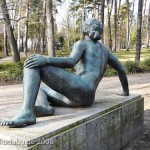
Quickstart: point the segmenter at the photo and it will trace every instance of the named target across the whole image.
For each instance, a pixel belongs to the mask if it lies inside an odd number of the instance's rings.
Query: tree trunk
[[[5,56],[9,56],[8,50],[7,39],[7,35],[5,23],[3,27],[4,29],[4,54]]]
[[[24,55],[27,56],[28,46],[27,42],[28,44],[28,25],[29,11],[29,0],[26,0],[26,16],[25,29],[25,33],[24,46]]]
[[[130,12],[129,7],[129,0],[126,0],[127,6],[127,20],[126,33],[126,50],[129,51],[129,42],[130,44],[129,40],[130,34],[129,21],[129,16]]]
[[[41,41],[41,36],[40,31],[38,36],[37,43],[37,52],[40,53]]]
[[[25,51],[24,50],[24,44],[23,41],[24,43],[23,38],[23,34],[22,32],[21,39],[21,52]]]
[[[44,54],[44,50],[45,40],[45,33],[46,19],[46,0],[43,0],[43,9],[42,22],[42,26],[41,39],[41,54]]]
[[[115,0],[114,3],[114,45],[113,50],[116,52],[117,38],[117,0]]]
[[[101,20],[103,28],[104,31],[104,10],[105,4],[105,0],[102,0],[101,3]],[[103,33],[102,40],[103,42],[104,40],[104,35]]]
[[[96,17],[96,0],[94,0],[94,15],[93,13],[95,19]]]
[[[15,27],[15,21],[14,21],[16,17],[16,13],[17,9],[16,10],[17,6],[17,3],[13,3],[11,7],[12,8],[8,8],[14,10],[11,14],[12,14],[12,18],[11,16],[12,20],[11,23],[13,31],[14,31]]]
[[[120,25],[118,28],[118,38],[119,36],[118,40],[118,44],[117,45],[119,46],[117,46],[120,51],[121,47],[121,38]],[[118,4],[119,2],[118,6],[118,10],[117,15],[118,15],[117,19],[117,23],[119,23],[120,12],[121,4],[122,1],[120,0],[119,0]]]
[[[121,0],[119,0],[118,12],[118,16],[119,16],[121,4]]]
[[[83,21],[87,20],[86,19],[86,6],[87,0],[84,0],[84,12]]]
[[[98,3],[98,11],[97,9],[98,13],[98,20],[100,20],[101,15],[100,8],[101,4]]]
[[[105,0],[102,0],[101,3],[101,22],[104,27],[104,10],[105,4]]]
[[[108,44],[110,49],[112,50],[112,38],[111,25],[111,20],[110,17],[111,19],[111,14],[113,5],[113,1],[111,2],[111,6],[109,9],[109,0],[107,0],[107,10],[108,24],[108,33],[109,37]]]
[[[141,47],[141,35],[142,21],[142,14],[143,4],[143,0],[139,0],[138,5],[138,11],[137,26],[137,30],[136,45],[136,54],[135,59],[136,61],[140,61]]]
[[[47,36],[48,50],[48,55],[51,56],[55,56],[55,51],[54,46],[55,48],[54,43],[54,21],[52,7],[52,0],[47,0],[46,3],[46,13],[47,27]]]
[[[17,49],[17,43],[14,36],[13,31],[10,20],[8,11],[7,7],[6,2],[5,0],[1,0],[0,3],[1,3],[2,13],[4,18],[4,22],[6,27],[7,32],[8,40],[10,47],[13,58],[13,61],[16,62],[20,61],[20,57]]]
[[[146,43],[147,47],[148,49],[150,46],[149,42],[150,40],[150,1],[149,3],[149,9],[147,23],[147,45]]]
[[[145,16],[146,8],[147,0],[145,0],[143,11],[143,15]]]
[[[22,0],[19,0],[19,6],[18,19],[18,36],[17,40],[18,46],[18,50],[20,53],[20,20],[19,20],[21,16],[21,10]]]

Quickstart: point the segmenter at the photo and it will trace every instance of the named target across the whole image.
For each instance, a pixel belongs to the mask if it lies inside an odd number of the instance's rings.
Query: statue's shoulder
[[[110,52],[111,52],[110,48],[109,48],[102,43],[100,43],[105,50],[106,51],[109,53]]]
[[[84,48],[86,47],[86,44],[84,40],[81,40],[77,41],[74,45],[75,47]]]
[[[79,41],[75,42],[75,45],[83,45],[85,43],[84,40],[77,40]]]

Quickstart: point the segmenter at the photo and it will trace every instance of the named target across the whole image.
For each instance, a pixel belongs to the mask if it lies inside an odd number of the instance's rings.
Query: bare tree
[[[146,8],[147,0],[145,0],[143,10],[143,14],[145,17]]]
[[[105,0],[101,0],[101,20],[103,27],[104,25],[104,12],[105,4]]]
[[[113,5],[113,0],[107,0],[107,10],[108,24],[108,38],[109,36],[108,44],[110,49],[112,50],[112,38],[111,25],[111,16]]]
[[[121,0],[119,0],[118,9],[117,15],[118,15],[117,19],[117,23],[119,23],[120,10],[121,6]],[[119,30],[118,32],[118,38],[119,36],[118,44],[118,48],[121,49],[121,34]],[[120,30],[120,27],[117,29]],[[119,24],[118,24],[119,26],[121,25]]]
[[[43,7],[42,14],[43,12],[42,17],[42,26],[41,39],[41,54],[44,54],[44,50],[45,40],[45,33],[46,19],[46,0],[43,0]]]
[[[149,9],[148,13],[147,26],[147,43],[146,41],[147,45],[146,43],[148,49],[150,46],[149,41],[150,43],[150,1],[149,3]]]
[[[18,10],[19,8],[18,17],[18,36],[17,40],[18,46],[18,51],[20,51],[20,20],[19,20],[21,16],[21,10],[22,0],[19,0],[19,5]]]
[[[14,36],[13,30],[11,24],[9,15],[7,7],[6,0],[1,0],[0,2],[2,10],[3,18],[4,18],[4,22],[6,27],[8,39],[8,42],[10,46],[11,52],[13,57],[13,61],[16,62],[20,61],[20,57],[17,49],[17,43]]]
[[[29,0],[26,0],[26,16],[25,27],[25,31],[24,44],[24,55],[27,56],[28,47],[27,42],[28,44],[28,26],[29,12]]]
[[[136,52],[135,59],[136,61],[140,61],[141,47],[141,35],[142,21],[142,14],[143,4],[143,0],[139,0],[138,5],[138,11],[137,26],[137,31],[136,46]]]
[[[84,13],[83,20],[84,22],[86,19],[87,12],[86,11],[87,0],[84,0],[84,11],[83,9]]]
[[[94,10],[93,17],[96,18],[96,0],[94,0],[94,8],[93,12]]]
[[[130,18],[129,20],[130,14],[129,1],[130,0],[126,0],[127,6],[127,20],[126,33],[126,50],[129,51],[129,45],[130,47],[129,43],[130,45],[129,39],[130,41],[129,37],[130,39],[130,26],[129,28],[130,24]]]
[[[3,30],[4,34],[4,54],[5,56],[9,56],[8,50],[7,39],[7,35],[5,23],[3,27],[4,31]]]
[[[121,0],[119,0],[118,11],[118,16],[119,16],[121,4]]]
[[[54,46],[55,48],[54,43],[54,22],[53,13],[52,8],[53,10],[53,4],[52,0],[46,0],[46,13],[47,27],[47,36],[48,50],[48,55],[51,56],[55,56],[55,51]]]
[[[104,12],[105,4],[105,0],[102,0],[101,3],[101,20],[103,28],[104,30]],[[104,39],[104,33],[102,39],[103,41]]]
[[[12,18],[11,21],[13,32],[15,28],[15,24],[16,22],[15,21],[17,8],[17,3],[12,1],[11,3],[12,3],[9,9],[11,9],[12,10],[11,17]]]
[[[117,0],[114,0],[114,45],[113,50],[116,52],[117,38]]]

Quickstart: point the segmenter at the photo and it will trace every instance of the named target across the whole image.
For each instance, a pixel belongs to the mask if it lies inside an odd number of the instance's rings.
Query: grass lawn
[[[135,49],[130,49],[129,51],[123,50],[118,51],[115,53],[114,53],[118,59],[122,62],[128,61],[129,60],[134,61],[135,59]],[[147,58],[150,58],[150,49],[141,49],[141,60],[143,60]]]
[[[4,53],[2,52],[0,52],[0,59],[3,58],[4,58]]]

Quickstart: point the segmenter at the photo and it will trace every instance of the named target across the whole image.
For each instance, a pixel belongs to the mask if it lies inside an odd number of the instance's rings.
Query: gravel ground
[[[138,74],[128,75],[128,77],[130,92],[132,94],[141,94],[144,98],[144,130],[143,134],[138,137],[122,150],[150,150],[150,73],[146,73],[144,74]],[[5,101],[6,99],[11,101],[12,97],[15,99],[16,99],[17,104],[19,99],[22,99],[23,90],[22,89],[22,85],[20,84],[16,85],[12,85],[0,86],[0,96],[1,104],[5,103]],[[96,96],[99,97],[101,96],[101,93],[103,90],[117,93],[120,92],[121,92],[121,86],[118,77],[105,77],[101,82],[97,90]]]

